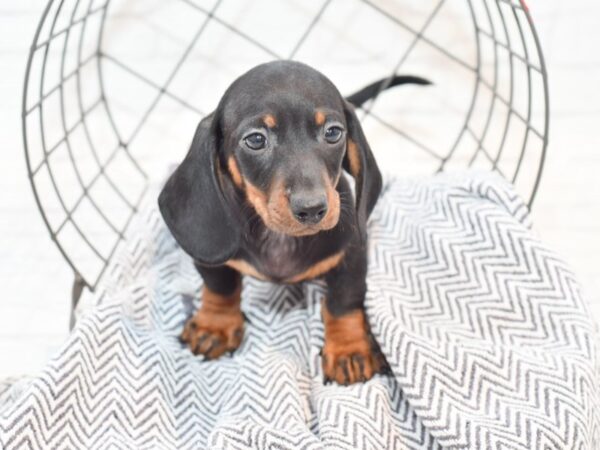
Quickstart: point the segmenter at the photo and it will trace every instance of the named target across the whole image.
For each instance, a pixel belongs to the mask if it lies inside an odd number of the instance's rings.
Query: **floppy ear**
[[[240,228],[226,201],[222,188],[217,148],[216,128],[213,124],[214,113],[202,120],[198,126],[188,154],[168,180],[158,198],[160,211],[169,229],[181,247],[198,262],[209,265],[220,265],[233,256],[239,247]]]
[[[347,134],[346,152],[343,163],[343,168],[355,178],[356,205],[358,226],[362,237],[366,238],[366,222],[375,205],[381,191],[382,183],[382,177],[374,157],[365,137],[362,128],[352,105],[344,100],[344,109],[348,129]]]

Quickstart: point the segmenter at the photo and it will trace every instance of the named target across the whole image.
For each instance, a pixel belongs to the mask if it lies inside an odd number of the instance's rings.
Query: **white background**
[[[578,275],[596,318],[600,316],[600,51],[600,4],[595,0],[530,0],[529,5],[541,39],[550,77],[551,122],[549,151],[539,192],[533,211],[535,229],[544,241],[567,260]],[[0,0],[0,377],[31,373],[39,369],[50,355],[57,350],[67,335],[68,327],[72,273],[52,242],[37,210],[27,177],[22,144],[20,115],[22,87],[28,48],[46,0]]]

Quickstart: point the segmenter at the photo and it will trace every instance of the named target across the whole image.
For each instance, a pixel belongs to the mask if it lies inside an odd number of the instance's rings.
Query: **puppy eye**
[[[339,141],[343,133],[343,131],[340,127],[336,126],[332,126],[328,128],[327,128],[325,132],[325,140],[330,143],[335,143]]]
[[[259,133],[253,133],[246,137],[244,141],[247,147],[253,150],[259,150],[265,148],[266,144],[266,138],[263,134]]]

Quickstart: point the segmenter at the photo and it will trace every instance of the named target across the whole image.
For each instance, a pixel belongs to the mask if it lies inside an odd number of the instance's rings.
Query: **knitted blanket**
[[[201,280],[189,257],[176,245],[158,214],[154,193],[129,230],[128,237],[109,269],[93,307],[85,310],[65,344],[40,373],[0,390],[0,449],[30,448],[215,449],[409,449],[450,448],[487,449],[600,449],[598,339],[576,280],[564,263],[531,233],[527,208],[507,183],[492,175],[472,174],[412,180],[388,179],[369,223],[369,264],[366,306],[371,328],[394,373],[347,387],[324,383],[319,353],[324,339],[319,307],[325,287],[318,281],[288,287],[244,278],[242,309],[248,318],[243,344],[234,354],[211,362],[195,356],[178,340],[184,321],[198,305]]]

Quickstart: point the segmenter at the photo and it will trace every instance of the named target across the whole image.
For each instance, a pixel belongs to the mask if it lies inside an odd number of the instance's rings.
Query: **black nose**
[[[291,209],[294,215],[299,222],[305,224],[316,224],[322,220],[327,211],[327,202],[325,197],[317,197],[291,196],[290,203]]]

